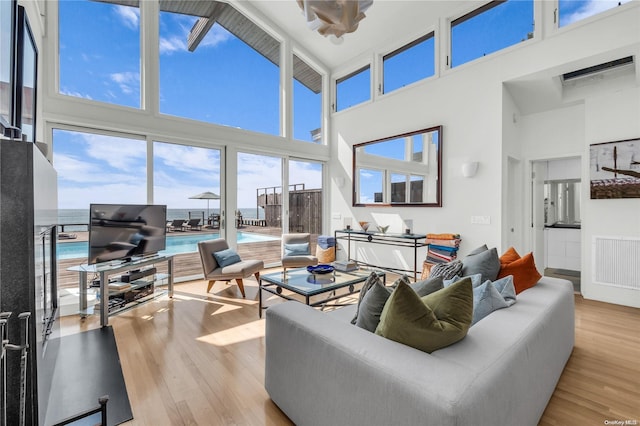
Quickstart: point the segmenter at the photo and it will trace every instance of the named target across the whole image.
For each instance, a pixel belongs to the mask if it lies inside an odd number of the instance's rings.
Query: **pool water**
[[[193,252],[197,252],[197,243],[201,241],[218,238],[219,234],[212,234],[193,235],[168,236],[166,239],[166,249],[158,254],[176,254]],[[79,258],[86,258],[88,254],[88,242],[65,242],[57,245],[57,255],[59,260]],[[279,240],[279,238],[272,236],[259,234],[238,232],[237,236],[238,244]]]

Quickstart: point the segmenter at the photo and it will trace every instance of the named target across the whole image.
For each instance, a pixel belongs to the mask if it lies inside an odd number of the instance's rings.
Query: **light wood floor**
[[[264,319],[258,320],[257,282],[248,278],[245,282],[247,298],[242,299],[236,286],[217,283],[210,294],[205,294],[206,282],[197,281],[177,285],[173,301],[165,296],[109,319],[116,336],[121,362],[134,417],[127,425],[285,425],[292,424],[269,398],[264,388]],[[576,344],[572,355],[541,421],[540,425],[603,425],[608,420],[640,420],[640,310],[626,307],[584,300],[576,294]],[[99,327],[98,318],[92,317],[82,321],[73,316],[62,318],[61,327],[63,335]]]

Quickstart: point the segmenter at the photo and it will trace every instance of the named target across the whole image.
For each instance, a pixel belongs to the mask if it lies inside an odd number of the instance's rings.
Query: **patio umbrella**
[[[212,192],[208,191],[189,197],[189,199],[206,199],[207,201],[207,221],[210,217],[209,212],[209,201],[212,200],[219,200],[220,196]]]

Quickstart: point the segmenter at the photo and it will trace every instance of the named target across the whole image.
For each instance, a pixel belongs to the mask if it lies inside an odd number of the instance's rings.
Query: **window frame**
[[[483,5],[473,9],[454,18],[449,18],[447,28],[448,32],[447,43],[447,53],[445,56],[445,68],[449,70],[467,65],[483,58],[488,57],[518,46],[532,39],[536,39],[536,30],[535,26],[536,14],[536,0],[526,0],[531,2],[532,12],[531,14],[533,29],[527,34],[531,36],[519,42],[511,44],[454,66],[453,63],[453,28],[472,19],[501,5],[510,1],[519,1],[517,0],[491,0]]]
[[[379,93],[381,96],[389,94],[404,88],[433,77],[437,75],[437,45],[438,41],[436,37],[436,30],[431,28],[427,33],[396,49],[384,54],[380,55],[380,60],[377,62],[380,69],[380,73]],[[433,56],[433,62],[434,70],[433,74],[413,81],[403,86],[394,89],[388,92],[385,91],[384,83],[385,67],[384,69],[385,61],[405,52],[425,41],[430,39],[433,39],[434,43]]]
[[[326,107],[329,97],[327,87],[327,80],[329,75],[326,70],[321,67],[318,63],[296,47],[294,47],[285,52],[289,55],[291,60],[291,96],[291,107],[290,116],[291,126],[290,139],[297,142],[310,143],[320,145],[327,145],[328,139],[326,133],[327,126],[326,121]],[[321,79],[320,120],[321,139],[316,143],[295,138],[295,110],[296,106],[295,102],[294,83],[295,78],[293,71],[294,56],[305,63],[307,66],[320,75]],[[287,111],[283,110],[282,114],[287,115]],[[284,45],[282,45],[284,50]]]
[[[335,79],[333,86],[334,90],[334,101],[332,111],[334,113],[339,113],[346,110],[365,104],[373,100],[372,83],[374,78],[373,74],[374,70],[371,62],[368,62],[364,65],[359,67],[353,71],[346,74],[341,77]],[[353,105],[346,107],[342,109],[338,110],[338,85],[343,82],[367,70],[369,71],[369,95],[368,99]]]

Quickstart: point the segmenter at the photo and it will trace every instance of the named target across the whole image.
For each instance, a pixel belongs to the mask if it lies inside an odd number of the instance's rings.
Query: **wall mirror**
[[[354,145],[353,150],[353,206],[415,206],[442,207],[441,187],[442,151],[442,125]]]

